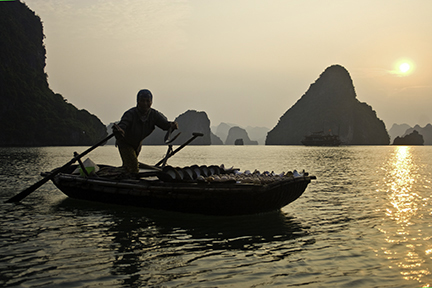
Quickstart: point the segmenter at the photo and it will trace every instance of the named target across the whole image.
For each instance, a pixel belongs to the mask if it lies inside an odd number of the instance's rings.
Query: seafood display
[[[234,168],[225,168],[224,164],[219,166],[215,165],[208,166],[204,165],[200,166],[196,165],[184,167],[179,167],[165,166],[162,170],[163,173],[159,173],[158,176],[162,181],[187,181],[210,182],[223,182],[240,183],[267,184],[279,181],[287,180],[299,177],[308,176],[308,173],[304,172],[304,169],[300,174],[297,170],[279,173],[266,171],[262,172],[255,170],[252,173],[250,170],[240,171],[240,169]]]

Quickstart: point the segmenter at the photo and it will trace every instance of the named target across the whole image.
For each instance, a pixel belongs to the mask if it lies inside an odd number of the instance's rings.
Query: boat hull
[[[65,194],[72,198],[97,202],[109,203],[167,210],[172,211],[213,215],[240,215],[261,213],[278,210],[300,197],[314,176],[304,176],[262,185],[237,183],[211,183],[187,182],[173,183],[160,181],[134,180],[116,180],[100,178],[84,177],[68,174],[59,174],[53,178],[54,184]]]

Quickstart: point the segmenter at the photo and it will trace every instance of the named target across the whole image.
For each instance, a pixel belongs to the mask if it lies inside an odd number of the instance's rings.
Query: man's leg
[[[123,166],[128,172],[133,173],[138,173],[139,171],[138,160],[138,156],[135,150],[131,146],[127,145],[123,145],[119,144],[118,147],[121,158],[122,158]]]

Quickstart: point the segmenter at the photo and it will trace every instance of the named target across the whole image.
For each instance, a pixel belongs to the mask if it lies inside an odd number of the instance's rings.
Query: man
[[[156,126],[164,130],[175,129],[179,128],[177,122],[169,122],[163,114],[151,107],[153,97],[151,92],[146,89],[138,91],[137,98],[137,106],[130,109],[124,113],[118,125],[114,125],[113,129],[116,139],[116,144],[123,162],[123,167],[130,173],[138,173],[139,169],[138,158],[141,148],[143,140],[152,133]]]

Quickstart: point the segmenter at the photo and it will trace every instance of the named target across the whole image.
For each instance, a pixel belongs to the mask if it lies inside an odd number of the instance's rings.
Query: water
[[[39,173],[62,165],[70,160],[74,151],[81,152],[88,147],[0,148],[0,287],[293,287],[432,287],[432,188],[432,147],[355,146],[326,148],[291,146],[188,146],[169,160],[172,166],[223,164],[243,169],[281,172],[296,169],[304,169],[317,177],[299,199],[277,212],[251,216],[231,217],[214,217],[91,203],[67,198],[49,182],[24,199],[21,204],[3,204],[7,199],[41,179]],[[96,162],[120,166],[120,157],[113,146],[98,148],[87,156]],[[158,162],[165,154],[165,146],[145,147],[139,161],[151,164]]]

